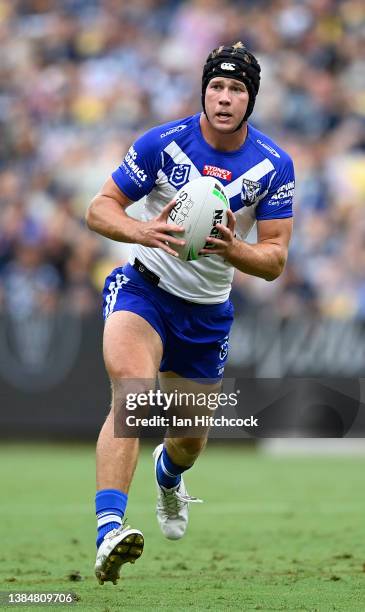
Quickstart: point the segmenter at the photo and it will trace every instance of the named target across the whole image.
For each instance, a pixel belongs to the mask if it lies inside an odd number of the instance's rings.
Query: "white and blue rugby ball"
[[[228,222],[227,211],[229,207],[229,200],[225,192],[224,186],[214,177],[203,176],[189,182],[179,190],[175,197],[176,203],[169,215],[168,222],[184,227],[184,234],[172,234],[185,240],[185,246],[172,245],[179,254],[179,258],[184,261],[194,261],[205,255],[199,255],[199,251],[204,248],[211,248],[215,245],[206,242],[206,237],[220,237],[219,230],[215,227],[219,223],[227,226]]]

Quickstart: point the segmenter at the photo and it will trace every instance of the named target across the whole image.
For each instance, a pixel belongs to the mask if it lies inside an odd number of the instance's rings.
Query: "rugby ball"
[[[176,203],[174,207],[170,212],[167,223],[174,223],[185,228],[184,234],[172,234],[186,241],[184,246],[172,245],[179,254],[179,258],[184,261],[193,261],[208,255],[199,255],[199,251],[204,248],[211,248],[215,245],[206,242],[206,237],[220,237],[219,229],[215,228],[217,224],[227,225],[228,221],[227,211],[229,207],[229,200],[220,181],[213,177],[204,176],[191,181],[179,190],[175,197]]]

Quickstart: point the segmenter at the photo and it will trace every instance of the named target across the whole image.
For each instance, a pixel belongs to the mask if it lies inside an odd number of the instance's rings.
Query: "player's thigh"
[[[132,312],[126,311],[116,311],[109,316],[105,323],[103,343],[103,349],[105,365],[111,380],[127,378],[155,378],[162,358],[163,348],[161,337],[153,327],[142,317]]]

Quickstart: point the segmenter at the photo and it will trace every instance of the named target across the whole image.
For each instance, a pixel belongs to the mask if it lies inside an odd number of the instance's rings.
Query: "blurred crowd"
[[[85,315],[100,308],[100,291],[105,275],[127,257],[127,246],[102,239],[85,229],[84,216],[87,204],[122,158],[136,136],[151,126],[200,111],[201,68],[209,51],[219,44],[242,40],[258,57],[262,67],[262,84],[252,119],[253,125],[267,133],[294,157],[296,171],[295,230],[286,272],[275,284],[236,273],[233,294],[236,308],[267,306],[286,317],[311,313],[343,318],[365,318],[365,8],[363,0],[132,0],[0,0],[0,312],[3,308],[22,318],[34,311],[51,311],[61,302]]]

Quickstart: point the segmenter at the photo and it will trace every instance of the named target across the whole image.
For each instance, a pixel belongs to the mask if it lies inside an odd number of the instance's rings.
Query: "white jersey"
[[[163,207],[174,198],[178,190],[188,182],[201,176],[214,176],[222,182],[237,220],[236,232],[238,238],[244,240],[257,220],[292,217],[292,203],[294,188],[294,173],[292,160],[287,154],[263,134],[248,124],[247,138],[239,150],[223,153],[211,147],[203,138],[200,127],[200,114],[151,129],[131,146],[121,165],[112,175],[114,181],[127,197],[134,201],[146,196],[142,220],[149,220],[159,215]],[[178,259],[161,250],[134,244],[131,251],[130,264],[137,258],[149,269],[160,277],[159,287],[188,301],[200,303],[220,303],[226,301],[229,295],[234,271],[233,267],[220,256],[214,255],[187,262]]]

